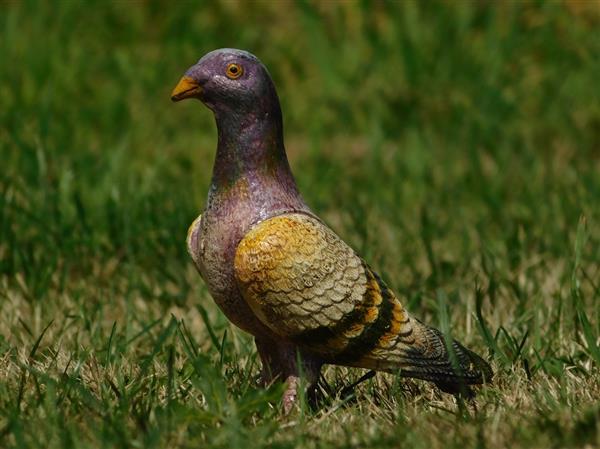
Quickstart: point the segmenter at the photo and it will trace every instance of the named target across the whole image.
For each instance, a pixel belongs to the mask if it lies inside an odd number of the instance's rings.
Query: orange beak
[[[199,83],[192,78],[187,76],[183,76],[172,92],[171,96],[171,100],[175,102],[183,100],[189,98],[198,98],[202,94],[203,90]]]

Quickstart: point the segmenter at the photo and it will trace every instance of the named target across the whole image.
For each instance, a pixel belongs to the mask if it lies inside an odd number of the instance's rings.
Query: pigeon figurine
[[[171,100],[200,99],[214,114],[218,131],[218,143],[206,209],[192,224],[188,232],[187,243],[189,252],[216,303],[231,322],[254,337],[263,367],[261,375],[264,383],[277,379],[287,382],[282,404],[286,413],[294,405],[301,374],[315,388],[324,363],[378,370],[434,382],[444,391],[457,393],[492,379],[492,369],[481,357],[410,315],[397,297],[367,263],[307,206],[297,188],[285,152],[280,104],[273,81],[264,65],[252,54],[238,49],[218,49],[207,54],[188,70],[173,91]]]

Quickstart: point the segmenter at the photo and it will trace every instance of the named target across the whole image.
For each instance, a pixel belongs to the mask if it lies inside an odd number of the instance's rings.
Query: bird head
[[[200,100],[218,115],[225,113],[242,113],[260,110],[260,105],[267,106],[275,101],[278,107],[278,101],[272,81],[265,67],[254,55],[242,50],[225,48],[213,51],[205,55],[194,65],[187,70],[173,91],[170,99],[175,102],[190,98],[196,98]]]

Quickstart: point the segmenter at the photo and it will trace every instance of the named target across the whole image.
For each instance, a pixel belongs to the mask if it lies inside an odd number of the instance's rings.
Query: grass
[[[0,448],[174,447],[241,448],[410,447],[414,448],[593,447],[600,445],[600,61],[600,9],[595,2],[509,2],[498,5],[465,2],[333,3],[186,3],[64,2],[52,4],[26,0],[0,3],[0,378]],[[454,336],[491,360],[496,374],[494,384],[481,389],[475,406],[458,404],[426,383],[380,375],[360,386],[349,402],[333,398],[316,412],[305,406],[288,417],[281,416],[277,403],[281,390],[255,388],[259,365],[251,338],[231,326],[215,306],[185,251],[186,228],[203,207],[210,177],[216,135],[211,114],[195,102],[171,105],[168,94],[186,68],[211,49],[227,46],[245,48],[257,54],[271,70],[283,102],[289,158],[308,203],[382,274],[416,316],[436,326],[450,327]],[[326,376],[332,385],[348,384],[363,372],[331,367]]]

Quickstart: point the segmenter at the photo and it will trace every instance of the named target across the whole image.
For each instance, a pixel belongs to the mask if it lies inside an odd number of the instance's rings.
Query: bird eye
[[[240,77],[243,73],[243,71],[242,67],[238,64],[234,63],[230,63],[227,67],[226,72],[227,77],[231,79],[236,79]]]

